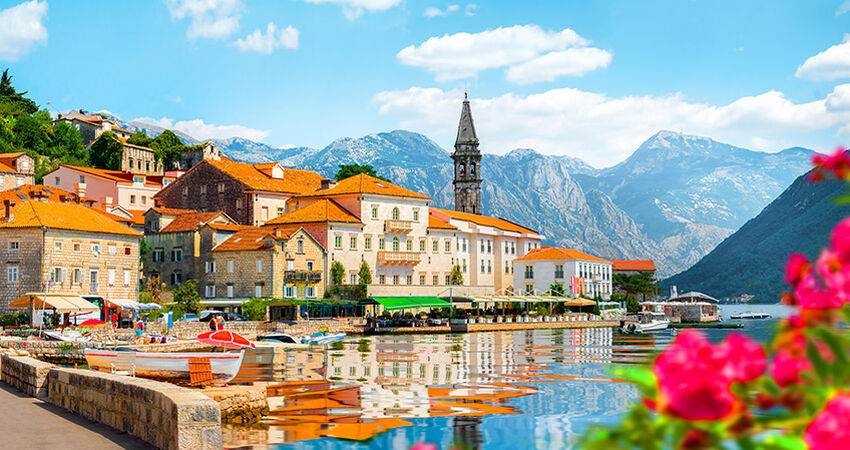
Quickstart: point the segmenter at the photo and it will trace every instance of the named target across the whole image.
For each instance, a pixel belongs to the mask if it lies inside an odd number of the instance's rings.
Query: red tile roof
[[[212,222],[210,223],[206,223],[205,226],[208,226],[213,229],[223,231],[238,231],[252,226],[248,225],[237,224],[225,223],[218,223]]]
[[[429,219],[428,228],[440,229],[457,230],[457,228],[451,225],[447,222],[443,220],[432,215],[429,215]]]
[[[450,210],[435,208],[431,207],[429,211],[440,213],[453,219],[466,221],[474,223],[478,225],[487,226],[500,229],[505,231],[509,231],[528,234],[538,234],[537,232],[504,219]]]
[[[365,193],[371,194],[422,199],[426,200],[430,197],[419,193],[396,185],[365,174],[360,174],[341,180],[334,186],[327,189],[319,189],[297,195],[297,197],[321,197],[338,195],[361,194]]]
[[[205,161],[243,183],[253,190],[296,194],[320,188],[323,177],[317,173],[306,170],[283,168],[283,177],[279,179],[273,178],[259,169],[266,169],[269,164],[261,164],[257,165],[235,162],[224,158],[218,161],[210,160]]]
[[[205,224],[219,215],[223,213],[220,212],[191,212],[176,216],[173,220],[159,231],[164,233],[173,232],[183,232],[196,230],[199,224]]]
[[[653,260],[611,260],[612,264],[612,271],[655,271],[656,268]]]
[[[9,200],[14,204],[26,199],[35,200],[44,200],[54,202],[61,202],[63,195],[68,202],[73,200],[78,196],[74,193],[52,186],[34,185],[27,184],[8,189],[4,191],[0,191],[0,204],[5,200]],[[87,201],[93,203],[94,199],[82,198],[83,203]]]
[[[267,237],[271,235],[272,231],[266,228],[254,227],[249,227],[239,231],[215,247],[212,251],[246,251],[263,249],[268,247],[265,242]]]
[[[531,251],[527,254],[521,257],[515,259],[515,261],[546,260],[581,260],[590,261],[607,262],[607,260],[577,250],[545,246]]]
[[[161,207],[153,207],[151,209],[163,215],[174,216],[187,213],[197,212],[196,210],[186,209],[171,208]]]
[[[64,167],[91,175],[122,183],[133,183],[134,176],[143,176],[145,179],[145,185],[155,187],[163,187],[163,178],[171,178],[167,177],[150,175],[135,174],[131,172],[119,171],[77,166],[66,165],[62,164],[61,167]]]
[[[355,215],[331,199],[320,199],[320,200],[266,222],[265,225],[273,225],[311,223],[338,222],[347,223],[361,223],[361,220]]]
[[[107,217],[105,212],[73,203],[62,203],[31,201],[23,201],[16,206],[11,215],[11,220],[0,223],[0,229],[35,228],[43,228],[136,236],[141,236],[142,234]]]

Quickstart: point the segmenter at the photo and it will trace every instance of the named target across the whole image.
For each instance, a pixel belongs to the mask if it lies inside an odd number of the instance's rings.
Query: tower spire
[[[476,134],[467,92],[465,92],[459,124],[454,153],[451,155],[455,166],[454,180],[455,196],[455,210],[477,214],[482,214],[481,201],[481,187],[482,181],[480,164],[481,160],[481,155],[478,148],[479,142]]]
[[[475,151],[477,151],[477,143],[478,141],[471,112],[469,101],[465,92],[458,130],[455,147],[462,144],[471,144],[475,143],[476,147]]]

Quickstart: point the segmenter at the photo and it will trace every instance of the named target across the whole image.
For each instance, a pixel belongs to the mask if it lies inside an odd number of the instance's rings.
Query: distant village
[[[611,299],[613,275],[656,271],[652,260],[616,260],[575,250],[542,245],[545,236],[521,224],[483,215],[481,185],[485,174],[469,101],[464,98],[452,160],[454,164],[454,210],[431,207],[431,198],[363,172],[337,181],[308,170],[286,168],[277,163],[250,164],[232,161],[211,143],[189,147],[168,171],[153,149],[127,142],[133,133],[103,116],[75,112],[57,117],[78,130],[87,148],[108,130],[124,147],[119,171],[62,164],[44,176],[42,185],[34,184],[34,158],[26,153],[0,154],[4,219],[0,225],[0,255],[7,269],[0,278],[0,312],[11,313],[10,302],[32,292],[48,292],[96,295],[115,305],[138,303],[140,289],[177,289],[193,279],[204,307],[234,311],[251,298],[315,300],[343,295],[347,286],[364,286],[370,297],[467,297],[554,294],[564,296]]]

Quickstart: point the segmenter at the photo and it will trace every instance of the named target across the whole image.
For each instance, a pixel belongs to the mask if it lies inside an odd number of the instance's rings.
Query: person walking
[[[223,317],[219,314],[217,318],[217,330],[223,330],[225,327],[225,321]]]
[[[134,331],[136,336],[136,342],[137,344],[141,344],[143,343],[143,339],[142,339],[144,327],[142,320],[139,317],[133,324]]]
[[[217,317],[213,315],[211,315],[209,322],[209,328],[212,332],[213,331],[217,330]]]

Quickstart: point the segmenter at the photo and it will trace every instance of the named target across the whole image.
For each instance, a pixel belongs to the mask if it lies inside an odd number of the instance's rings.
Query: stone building
[[[96,294],[108,300],[137,300],[139,287],[139,244],[142,234],[110,219],[101,213],[80,204],[25,200],[13,206],[9,202],[5,203],[4,219],[0,226],[0,260],[6,268],[0,276],[0,312],[10,312],[8,306],[10,302],[28,292],[64,292],[78,294]]]
[[[237,232],[213,248],[211,257],[205,264],[202,282],[199,286],[201,296],[207,299],[236,299],[243,301],[253,297],[264,298],[322,298],[325,290],[325,264],[326,252],[316,239],[302,228],[289,228],[247,227]]]
[[[126,139],[133,135],[131,131],[121,128],[118,122],[108,119],[98,114],[86,114],[81,110],[77,110],[64,115],[60,113],[54,122],[64,121],[69,123],[79,131],[82,139],[83,145],[87,147],[96,140],[104,131],[110,131],[120,138]]]
[[[178,287],[191,278],[199,280],[202,274],[205,261],[209,258],[216,236],[203,238],[202,228],[209,225],[213,231],[219,229],[224,235],[219,238],[224,240],[241,228],[223,212],[201,212],[189,210],[178,210],[163,208],[151,208],[145,215],[145,234],[146,244],[151,250],[142,270],[146,278],[158,277],[169,289]]]
[[[34,184],[34,158],[27,154],[20,151],[16,153],[10,153],[0,154],[0,190],[5,190],[20,186]]]
[[[455,151],[451,155],[454,162],[454,172],[455,210],[474,214],[483,214],[482,205],[481,190],[482,180],[480,163],[481,159],[481,154],[478,148],[479,142],[475,130],[468,99],[465,93],[455,146]]]
[[[164,173],[164,165],[156,159],[155,150],[150,148],[128,143],[125,138],[118,137],[118,141],[123,145],[123,156],[121,166],[121,171],[137,174],[153,175],[162,176]]]
[[[534,293],[542,293],[548,291],[552,283],[560,283],[564,288],[565,293],[572,296],[577,296],[583,294],[589,297],[594,297],[598,296],[606,300],[610,298],[612,291],[612,265],[610,261],[572,249],[559,248],[543,246],[513,261],[514,271],[514,285],[517,292]]]
[[[206,142],[206,143],[199,145],[188,147],[182,152],[182,160],[178,162],[178,170],[188,170],[204,160],[209,160],[218,161],[222,159],[222,153],[213,142]]]
[[[218,160],[203,160],[162,190],[158,195],[158,206],[206,211],[223,211],[238,223],[246,225],[258,226],[283,214],[286,209],[286,201],[294,195],[320,188],[323,178],[319,174],[310,171],[284,168],[277,163],[252,164],[235,162],[225,158]]]

